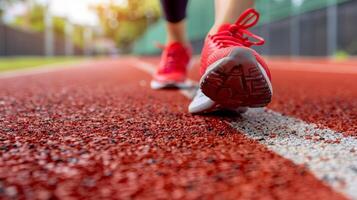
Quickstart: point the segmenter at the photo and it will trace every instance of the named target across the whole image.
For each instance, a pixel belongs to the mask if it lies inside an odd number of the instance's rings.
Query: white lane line
[[[234,121],[228,122],[231,126],[240,132],[266,146],[270,149],[283,157],[292,161],[297,164],[302,164],[312,172],[317,178],[330,186],[337,191],[352,199],[357,199],[357,140],[352,137],[346,137],[339,133],[329,129],[323,129],[312,123],[308,123],[296,118],[284,116],[277,112],[267,109],[250,109],[239,118]],[[151,74],[155,71],[155,66],[139,59],[135,59],[136,67]],[[188,99],[192,96],[187,95]]]
[[[147,62],[141,60],[137,58],[130,58],[134,61],[131,62],[136,64],[133,66],[135,67],[150,74],[151,75],[155,73],[155,67],[154,65]]]
[[[296,118],[284,116],[277,112],[267,109],[249,109],[247,113],[241,115],[243,116],[235,121],[229,122],[232,126],[249,137],[260,142],[273,151],[297,164],[302,164],[306,167],[318,178],[329,185],[336,190],[353,199],[357,199],[357,140],[352,137],[346,137],[339,133],[329,129],[324,129],[318,128],[314,123],[308,123]]]
[[[92,61],[88,60],[80,60],[82,61],[66,62],[55,63],[53,64],[42,65],[35,67],[22,69],[14,70],[10,71],[0,72],[0,79],[15,78],[15,77],[26,76],[48,73],[52,72],[61,71],[65,69],[72,69],[85,66]]]

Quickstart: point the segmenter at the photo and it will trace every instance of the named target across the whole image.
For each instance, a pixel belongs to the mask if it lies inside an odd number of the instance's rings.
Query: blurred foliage
[[[45,28],[44,23],[44,14],[45,10],[43,6],[38,4],[36,4],[32,6],[27,13],[21,16],[17,16],[15,20],[12,24],[13,25],[17,27],[19,27],[27,29],[34,31],[40,32],[44,31]]]
[[[32,31],[43,32],[45,29],[44,18],[45,12],[45,8],[43,5],[39,4],[34,4],[29,10],[27,13],[21,16],[17,16],[15,20],[12,25],[19,27],[28,29]],[[64,35],[65,30],[65,19],[58,17],[53,17],[52,20],[53,20],[53,24],[54,32],[61,35]]]
[[[116,3],[119,1],[112,0],[111,2],[104,4],[99,4],[91,8],[98,14],[98,17],[103,31],[102,34],[106,37],[112,39],[116,42],[116,44],[123,52],[127,52],[131,51],[134,42],[143,35],[151,24],[155,23],[159,19],[161,14],[160,9],[160,4],[159,0],[123,0],[122,3]],[[24,29],[39,32],[44,32],[45,28],[44,17],[45,19],[46,6],[40,3],[36,3],[36,1],[31,1],[32,3],[27,6],[29,8],[27,12],[21,16],[17,16],[15,20],[10,25]],[[56,35],[64,36],[65,34],[66,19],[54,16],[52,19],[53,28]],[[73,30],[73,40],[76,46],[83,47],[84,41],[83,35],[85,31],[84,27],[78,25],[74,25]],[[5,1],[7,5],[20,2],[26,4],[29,2],[25,0],[0,0],[3,5]]]
[[[348,59],[350,55],[349,56],[348,52],[342,50],[338,50],[333,57],[337,60],[346,60]]]
[[[127,0],[125,5],[119,5],[112,2],[106,5],[99,5],[95,7],[95,9],[99,17],[101,25],[104,31],[105,36],[114,39],[117,45],[123,52],[127,52],[131,51],[134,42],[145,33],[149,26],[151,24],[155,23],[160,17],[160,5],[158,0]]]
[[[0,23],[2,22],[2,18],[5,10],[10,6],[15,3],[19,2],[23,2],[25,0],[0,0]]]
[[[17,16],[17,17],[11,25],[17,27],[18,27],[29,30],[39,32],[44,32],[45,30],[45,25],[44,20],[46,8],[45,6],[41,4],[35,3],[30,8],[27,13],[21,16]],[[65,34],[66,19],[61,17],[53,16],[52,19],[52,23],[53,29],[55,34],[63,37]],[[75,45],[81,47],[83,47],[84,41],[83,37],[84,27],[78,25],[74,25],[73,36],[72,38]]]
[[[73,31],[72,39],[75,45],[79,47],[84,48],[84,35],[83,37],[85,29],[83,26],[75,25]]]

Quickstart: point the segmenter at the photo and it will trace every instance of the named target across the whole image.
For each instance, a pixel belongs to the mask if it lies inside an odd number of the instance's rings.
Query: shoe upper
[[[264,39],[254,34],[247,30],[258,22],[259,18],[259,14],[256,10],[251,8],[245,11],[238,19],[234,24],[222,24],[217,33],[212,35],[208,35],[205,40],[204,47],[202,51],[201,58],[201,65],[200,72],[202,76],[208,67],[215,62],[223,58],[228,56],[234,49],[239,48],[244,48],[250,50],[255,56],[257,60],[262,66],[268,75],[269,79],[271,79],[271,75],[266,63],[263,59],[257,52],[250,48],[253,45],[264,45]],[[250,40],[251,37],[254,41]]]
[[[171,82],[169,81],[180,82],[185,81],[186,77],[187,69],[191,56],[191,48],[187,47],[182,44],[178,42],[174,42],[167,45],[164,49],[162,53],[160,63],[158,68],[155,74],[154,73],[154,78],[156,81],[165,82]]]

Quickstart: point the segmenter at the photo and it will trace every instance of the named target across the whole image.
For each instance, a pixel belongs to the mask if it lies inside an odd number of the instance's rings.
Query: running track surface
[[[78,67],[41,73],[13,74],[0,78],[0,199],[98,199],[102,198],[115,199],[305,199],[357,199],[357,85],[357,62],[330,62],[323,60],[295,60],[273,59],[269,60],[273,75],[274,99],[267,109],[249,112],[242,116],[219,112],[215,115],[193,116],[187,113],[189,99],[177,91],[153,91],[149,88],[150,68],[157,64],[159,58],[142,58],[124,57],[117,59],[106,59],[85,63]],[[197,67],[190,74],[191,80],[198,80]]]

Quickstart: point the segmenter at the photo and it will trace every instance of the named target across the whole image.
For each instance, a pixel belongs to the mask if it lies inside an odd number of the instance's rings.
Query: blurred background
[[[0,0],[0,70],[18,66],[43,64],[89,56],[109,55],[114,56],[125,54],[150,55],[157,54],[161,51],[154,46],[155,42],[165,43],[165,36],[164,23],[161,17],[160,4],[158,0]],[[266,46],[256,48],[263,54],[273,56],[326,56],[339,59],[344,59],[357,54],[357,0],[256,0],[256,6],[261,14],[260,24],[251,30],[267,40]],[[214,19],[214,6],[212,0],[191,0],[188,9],[188,26],[189,36],[193,44],[195,52],[199,53],[204,38]]]

